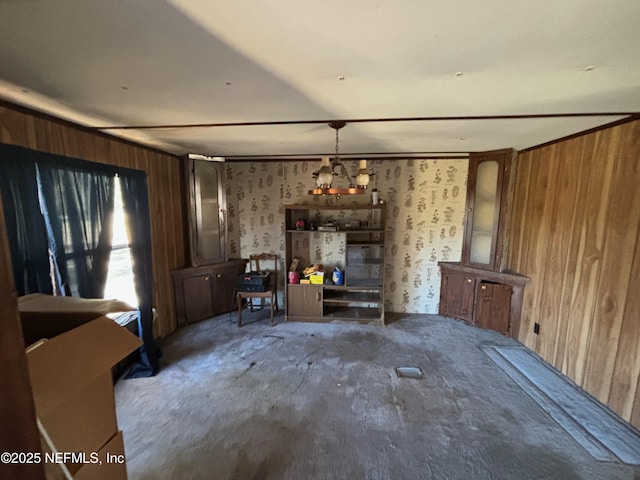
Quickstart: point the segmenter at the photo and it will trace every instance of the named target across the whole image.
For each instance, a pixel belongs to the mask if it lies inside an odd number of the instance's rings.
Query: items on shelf
[[[303,270],[303,275],[308,279],[310,284],[320,285],[324,283],[324,268],[323,264],[317,263],[308,267]]]
[[[324,284],[324,272],[315,272],[312,274],[308,275],[308,279],[309,279],[311,284],[314,285],[320,285]]]
[[[345,224],[345,228],[348,230],[360,229],[362,226],[363,222],[360,220],[353,220],[351,221],[350,221]]]
[[[289,271],[293,272],[297,272],[300,260],[299,257],[294,257],[289,268]]]
[[[317,263],[307,267],[303,270],[303,275],[308,276],[317,272],[324,272],[324,267],[321,263]]]
[[[296,271],[289,271],[288,274],[288,278],[289,284],[298,284],[300,281],[299,273]]]
[[[317,228],[318,231],[338,231],[339,228],[337,222],[334,220],[330,220],[319,226]]]
[[[335,267],[333,273],[332,278],[333,284],[338,285],[343,285],[344,283],[344,271],[339,268],[340,267]]]

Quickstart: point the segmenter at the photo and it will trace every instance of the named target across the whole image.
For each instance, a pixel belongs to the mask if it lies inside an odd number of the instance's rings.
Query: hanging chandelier
[[[335,129],[336,134],[335,147],[335,156],[332,160],[327,156],[322,157],[320,169],[312,174],[316,182],[316,188],[309,190],[309,194],[314,195],[334,195],[338,197],[341,195],[364,194],[368,186],[371,177],[374,173],[367,171],[367,160],[360,160],[358,173],[353,179],[349,175],[345,167],[340,160],[339,151],[339,130],[345,126],[347,122],[341,121],[335,121],[328,124],[331,128]],[[334,180],[339,180],[344,179],[348,185],[347,187],[339,187],[333,185]]]

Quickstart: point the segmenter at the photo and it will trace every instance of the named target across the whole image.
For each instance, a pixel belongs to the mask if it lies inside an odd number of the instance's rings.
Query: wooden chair
[[[249,270],[257,272],[271,272],[270,282],[266,287],[265,291],[243,291],[241,286],[238,287],[237,297],[238,315],[238,327],[242,326],[242,303],[245,298],[252,313],[254,310],[253,299],[260,299],[260,309],[265,307],[265,300],[269,299],[271,325],[274,326],[274,306],[277,313],[279,311],[278,304],[278,293],[277,289],[278,279],[278,270],[279,256],[276,254],[262,253],[260,254],[250,255],[249,262]]]

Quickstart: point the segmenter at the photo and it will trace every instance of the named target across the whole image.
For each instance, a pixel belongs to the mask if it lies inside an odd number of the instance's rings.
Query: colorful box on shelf
[[[309,276],[310,283],[313,284],[317,285],[318,284],[322,285],[324,282],[324,272],[315,272],[315,273]]]

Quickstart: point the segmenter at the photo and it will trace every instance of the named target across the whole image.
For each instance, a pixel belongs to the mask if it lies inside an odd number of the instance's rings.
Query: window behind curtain
[[[38,161],[36,168],[41,208],[47,229],[52,264],[58,288],[61,294],[90,298],[103,298],[111,250],[113,207],[114,209],[114,172],[87,169],[85,166],[65,165]]]
[[[132,267],[130,243],[127,235],[122,197],[120,177],[116,175],[114,189],[113,233],[111,253],[105,289],[105,298],[116,298],[122,300],[131,305],[137,307],[139,304],[135,290],[135,286]]]

